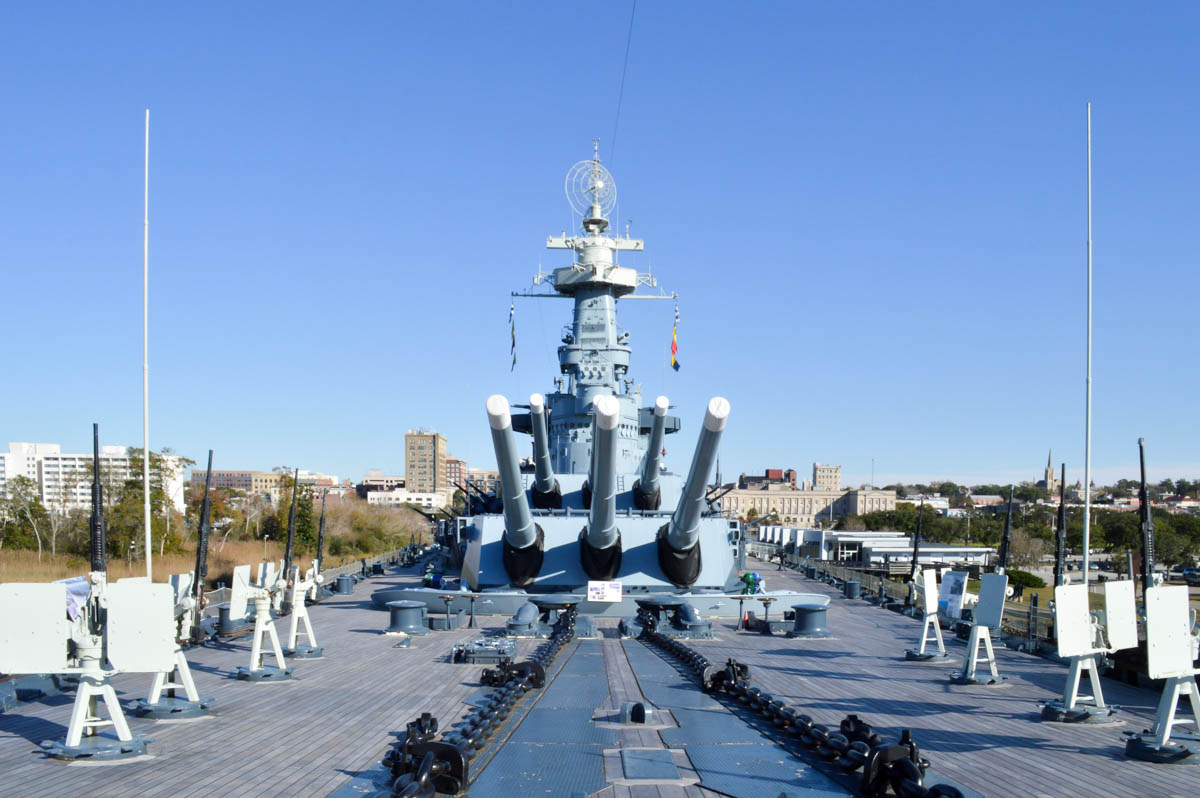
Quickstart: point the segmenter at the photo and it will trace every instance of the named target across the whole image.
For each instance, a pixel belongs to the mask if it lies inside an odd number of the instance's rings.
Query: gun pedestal
[[[922,598],[923,610],[923,622],[921,640],[919,648],[906,650],[905,657],[906,661],[943,663],[950,657],[945,647],[940,624],[937,613],[937,572],[933,569],[923,569],[920,574],[920,582],[919,593]],[[936,642],[937,651],[927,651],[928,642]],[[933,636],[929,634],[932,626]]]
[[[156,673],[147,699],[139,699],[134,705],[133,710],[137,717],[155,720],[199,718],[208,715],[211,699],[200,699],[191,675],[188,663],[183,651],[180,647],[175,654],[175,666],[171,671]],[[175,695],[177,689],[183,689],[186,697],[181,698]]]
[[[979,601],[974,610],[974,620],[971,629],[961,671],[950,675],[950,682],[959,685],[973,685],[996,686],[1006,683],[1004,677],[1000,676],[989,630],[1001,626],[1007,587],[1007,575],[993,573],[982,575]],[[990,672],[982,677],[978,673],[978,664],[985,661]],[[985,650],[985,656],[981,659],[978,654],[981,644]]]
[[[291,605],[292,605],[291,620],[287,641],[288,645],[283,651],[285,657],[315,659],[323,656],[324,647],[318,645],[312,626],[304,598],[314,587],[316,578],[310,570],[302,581],[298,579],[293,582]],[[303,633],[307,643],[302,645],[298,642],[302,624]]]
[[[237,668],[237,679],[256,682],[275,682],[289,680],[292,676],[292,669],[286,666],[278,637],[271,614],[271,593],[261,588],[254,588],[249,591],[249,597],[253,601],[255,613],[254,636],[251,651],[250,665]],[[274,653],[278,666],[269,666],[264,663],[267,653]],[[270,644],[270,652],[265,652],[263,648],[264,636]]]
[[[1105,600],[1104,625],[1091,613],[1089,587],[1084,584],[1059,586],[1055,588],[1055,621],[1058,655],[1070,663],[1062,699],[1041,704],[1041,720],[1057,722],[1099,724],[1121,722],[1114,707],[1106,705],[1099,676],[1102,660],[1106,654],[1137,646],[1138,640],[1134,586],[1132,580],[1106,582],[1103,587]],[[1092,695],[1079,695],[1080,680],[1086,672],[1092,689]]]

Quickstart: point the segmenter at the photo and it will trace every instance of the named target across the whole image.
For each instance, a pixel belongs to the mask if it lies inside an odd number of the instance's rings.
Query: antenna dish
[[[602,217],[606,217],[612,210],[616,201],[616,186],[611,173],[600,163],[598,158],[578,162],[568,171],[565,182],[565,192],[571,207],[585,219],[593,216],[593,208],[598,206]]]

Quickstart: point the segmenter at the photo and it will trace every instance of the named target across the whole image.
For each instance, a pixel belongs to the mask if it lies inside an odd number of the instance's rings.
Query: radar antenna
[[[615,205],[617,195],[615,182],[611,174],[600,162],[598,155],[598,139],[594,139],[594,159],[579,161],[568,171],[565,182],[565,191],[569,202],[574,211],[582,216],[584,228],[590,232],[601,232],[608,226],[607,217]]]

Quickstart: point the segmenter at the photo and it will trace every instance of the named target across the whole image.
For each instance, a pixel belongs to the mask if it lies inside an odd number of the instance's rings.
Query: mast
[[[143,502],[146,572],[147,578],[152,580],[152,524],[151,519],[149,466],[150,454],[148,386],[148,196],[149,174],[149,133],[150,111],[146,108],[145,125],[144,196],[144,243],[143,278],[143,477]]]
[[[1082,560],[1084,585],[1089,579],[1090,520],[1090,478],[1092,390],[1092,305],[1093,281],[1092,258],[1092,171],[1091,148],[1091,102],[1087,106],[1087,321],[1085,425],[1084,502]]]

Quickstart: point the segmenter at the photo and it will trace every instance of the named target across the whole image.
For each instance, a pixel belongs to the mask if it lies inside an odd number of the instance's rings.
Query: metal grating
[[[827,776],[805,765],[773,743],[761,745],[689,745],[686,750],[690,761],[700,777],[702,786],[728,795],[739,796],[777,796],[784,793],[802,798],[844,798],[850,793]]]
[[[510,740],[497,754],[469,788],[470,798],[507,798],[520,795],[570,796],[577,793],[589,795],[607,787],[603,770],[603,748],[595,745],[563,744],[548,745],[517,742]]]
[[[672,759],[671,752],[666,749],[642,750],[626,750],[620,752],[623,775],[625,779],[652,780],[677,780],[681,777],[679,771]]]
[[[662,729],[660,733],[665,743],[671,747],[698,745],[729,744],[761,744],[774,742],[723,708],[719,711],[684,708],[677,708],[672,711],[678,723],[678,728]]]
[[[592,722],[593,710],[572,708],[542,708],[532,709],[511,736],[509,742],[554,744],[561,743],[614,746],[620,738],[620,732],[614,729],[598,728]]]

